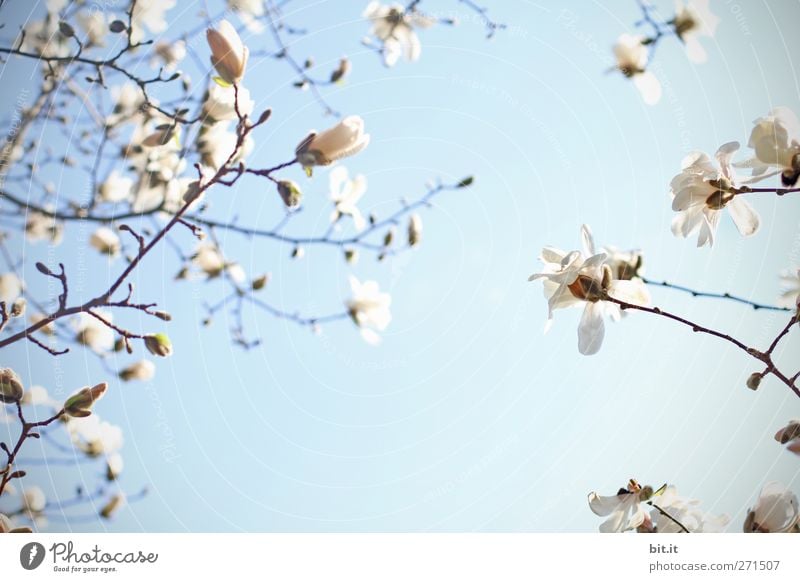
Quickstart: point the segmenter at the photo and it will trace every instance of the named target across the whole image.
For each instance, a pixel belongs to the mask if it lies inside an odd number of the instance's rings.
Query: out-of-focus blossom
[[[651,522],[656,533],[683,533],[682,525],[692,533],[721,533],[731,520],[727,515],[715,516],[702,511],[699,507],[700,501],[692,499],[687,499],[679,496],[675,486],[670,485],[659,495],[652,498],[652,503],[657,507],[650,511]],[[669,514],[668,518],[664,513]]]
[[[47,501],[46,497],[42,489],[37,486],[29,486],[24,489],[22,496],[23,509],[31,514],[41,513],[45,509]]]
[[[91,10],[87,12],[79,12],[77,18],[78,23],[85,33],[90,44],[97,46],[105,46],[105,37],[108,31],[108,24],[102,11],[98,10]]]
[[[114,481],[120,476],[124,468],[124,464],[123,457],[117,452],[110,454],[106,457],[106,479],[109,481]]]
[[[121,242],[119,236],[110,228],[103,226],[95,230],[90,237],[89,242],[92,247],[102,254],[114,257],[118,255],[121,249]]]
[[[176,0],[137,0],[133,10],[130,35],[133,43],[141,42],[144,38],[144,27],[150,32],[156,34],[163,32],[167,29],[167,22],[165,18],[165,13],[176,6]]]
[[[407,230],[408,238],[408,243],[410,247],[414,247],[420,244],[422,237],[422,232],[423,228],[422,224],[422,220],[419,214],[414,213],[410,216]]]
[[[352,294],[346,305],[351,318],[360,329],[362,337],[369,343],[375,345],[380,342],[380,335],[376,332],[384,331],[392,319],[390,310],[391,300],[390,294],[380,291],[377,282],[373,281],[360,282],[356,277],[350,276],[350,283]]]
[[[23,405],[40,406],[51,406],[55,405],[55,401],[51,399],[47,391],[44,387],[36,385],[37,386],[32,386],[27,390],[25,392],[21,401]]]
[[[644,43],[645,37],[637,35],[623,34],[617,39],[613,49],[616,60],[616,68],[627,78],[631,79],[646,104],[651,105],[658,103],[662,94],[661,84],[651,71],[646,70],[649,57],[648,48]]]
[[[236,93],[232,87],[224,87],[217,84],[212,84],[209,88],[206,98],[203,104],[203,114],[212,120],[209,121],[225,121],[237,119],[235,100]],[[238,88],[238,105],[239,111],[243,116],[252,114],[254,106],[254,102],[250,95],[250,92],[244,87]]]
[[[351,181],[347,168],[343,166],[337,166],[330,173],[329,179],[330,197],[335,206],[331,216],[331,222],[338,222],[342,216],[351,216],[356,230],[361,231],[366,225],[366,220],[356,205],[367,189],[367,180],[365,176],[358,174]]]
[[[215,171],[227,162],[232,153],[237,149],[237,134],[228,128],[228,123],[223,122],[203,126],[197,143],[198,149],[202,155],[202,163]],[[253,149],[254,145],[252,138],[248,135],[241,146],[230,160],[229,164],[235,164],[245,159]]]
[[[125,498],[123,494],[119,493],[112,496],[106,504],[100,509],[100,516],[105,519],[111,519],[115,513],[125,505]]]
[[[436,19],[426,15],[416,10],[406,10],[404,6],[400,4],[383,5],[376,1],[369,3],[362,16],[372,23],[370,34],[382,43],[381,51],[385,65],[390,67],[395,65],[402,55],[409,61],[415,61],[419,59],[421,52],[421,47],[419,39],[414,29],[426,29],[436,23]]]
[[[4,301],[8,307],[22,294],[24,288],[22,280],[13,272],[9,272],[0,275],[0,301]]]
[[[208,44],[211,50],[211,61],[223,82],[232,85],[240,82],[244,76],[250,50],[243,43],[235,28],[226,20],[221,20],[216,29],[210,28],[206,32]]]
[[[779,299],[779,305],[790,308],[794,308],[800,306],[800,269],[786,269],[781,274],[781,278],[783,285],[783,290]]]
[[[798,521],[800,517],[797,497],[781,483],[771,482],[763,487],[755,504],[748,512],[743,527],[744,533],[777,533],[796,532],[798,528]]]
[[[127,200],[130,198],[133,185],[133,180],[130,178],[121,174],[114,169],[108,176],[104,182],[100,184],[99,188],[100,200],[107,202],[119,202]]]
[[[155,364],[149,360],[143,359],[132,364],[123,369],[119,373],[119,377],[124,381],[149,381],[155,376]]]
[[[30,527],[22,526],[17,526],[9,517],[4,514],[0,513],[0,534],[7,533],[32,533],[32,529]]]
[[[262,31],[264,27],[258,19],[264,14],[264,4],[263,0],[227,0],[227,4],[229,9],[236,13],[251,33],[258,33]]]
[[[78,342],[88,347],[97,353],[103,353],[111,350],[114,345],[114,331],[96,318],[85,312],[81,312],[76,317],[74,324],[74,328],[76,332],[76,338]],[[109,322],[113,322],[112,315],[113,314],[99,310],[94,310],[100,317]]]
[[[364,133],[364,122],[361,117],[354,115],[345,118],[336,125],[320,133],[312,132],[296,148],[297,161],[306,168],[328,165],[340,159],[354,155],[362,150],[369,144],[370,135]]]
[[[60,244],[63,236],[63,225],[52,217],[36,211],[31,211],[28,215],[25,228],[25,234],[28,241],[32,242],[47,241],[54,245]]]
[[[66,428],[74,445],[86,455],[93,458],[102,455],[110,455],[121,450],[123,443],[123,433],[121,428],[106,421],[101,420],[98,415],[94,414],[84,418],[70,418],[66,424]]]
[[[162,41],[157,42],[153,47],[154,57],[151,63],[152,66],[161,65],[166,71],[170,72],[174,71],[187,54],[186,45],[185,41],[181,40],[173,41]]]
[[[794,112],[786,107],[776,107],[765,116],[756,119],[747,145],[754,150],[754,157],[749,160],[739,163],[736,167],[751,167],[755,176],[763,175],[770,167],[780,169],[783,185],[790,186],[796,184],[800,175],[800,122]]]
[[[671,180],[672,209],[678,213],[672,221],[672,232],[679,237],[687,237],[698,231],[697,246],[712,245],[722,210],[726,208],[742,236],[752,236],[760,227],[760,218],[751,205],[736,193],[736,179],[731,163],[731,158],[739,148],[738,142],[730,142],[721,146],[716,153],[716,164],[703,152],[693,152],[682,161],[682,172]]]
[[[676,1],[676,15],[672,23],[676,33],[685,45],[689,59],[695,63],[704,63],[707,59],[707,55],[698,38],[704,36],[713,38],[720,19],[710,11],[709,0],[690,0],[685,3],[680,0]]]

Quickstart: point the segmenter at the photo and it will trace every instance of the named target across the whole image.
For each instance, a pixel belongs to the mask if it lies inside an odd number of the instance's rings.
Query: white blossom
[[[771,482],[764,486],[755,504],[748,512],[743,528],[744,533],[784,533],[796,530],[800,516],[797,497],[781,483]]]
[[[712,38],[720,19],[710,11],[709,0],[690,0],[685,3],[680,0],[676,0],[676,14],[673,24],[676,33],[683,42],[690,60],[695,63],[704,63],[707,59],[707,55],[698,38],[704,36]]]
[[[615,533],[627,531],[638,528],[648,519],[648,515],[642,504],[653,491],[648,488],[643,489],[632,479],[627,489],[620,489],[617,495],[611,496],[600,496],[595,492],[590,493],[588,497],[589,506],[593,513],[601,517],[609,518],[599,526],[599,531],[603,533]]]
[[[78,342],[88,347],[97,353],[103,353],[112,349],[114,345],[114,331],[96,318],[85,312],[81,312],[76,317],[73,323],[74,328],[76,332],[76,338]],[[111,313],[98,310],[93,311],[109,323],[113,321],[113,317]]]
[[[680,533],[684,531],[676,521],[693,533],[718,533],[723,531],[731,520],[727,515],[716,516],[703,512],[699,507],[700,501],[692,499],[687,499],[679,496],[675,486],[669,485],[663,492],[652,499],[652,503],[663,511],[653,508],[650,513],[650,518],[656,533]],[[670,517],[665,516],[662,512],[666,512]]]
[[[215,29],[210,27],[206,32],[207,40],[211,53],[211,61],[222,81],[228,84],[235,84],[241,81],[244,75],[249,55],[249,49],[243,43],[235,28],[226,20],[222,20]]]
[[[649,57],[648,48],[643,42],[646,38],[637,35],[623,34],[617,39],[613,49],[616,60],[616,68],[626,77],[632,80],[647,105],[654,105],[660,100],[662,93],[661,84],[651,71],[646,70]]]
[[[264,13],[264,4],[263,0],[227,0],[227,5],[230,10],[235,11],[248,30],[254,33],[258,33],[262,31],[264,27],[258,20]]]
[[[11,271],[0,275],[0,301],[4,301],[8,307],[22,294],[23,288],[23,283],[17,275]]]
[[[167,41],[161,40],[156,43],[153,48],[154,56],[151,62],[151,66],[156,66],[160,63],[166,71],[171,72],[175,70],[180,62],[184,59],[187,53],[185,41],[181,40],[173,41]]]
[[[730,142],[721,146],[716,153],[716,164],[703,152],[693,152],[682,161],[682,172],[671,180],[672,209],[678,213],[672,221],[672,232],[679,237],[687,237],[698,231],[697,246],[712,245],[722,209],[727,208],[739,232],[744,236],[752,236],[760,226],[759,216],[748,202],[734,192],[736,179],[731,164],[731,158],[739,147],[738,142]]]
[[[309,168],[316,165],[328,165],[340,159],[354,155],[362,150],[369,144],[370,135],[364,133],[364,122],[361,117],[353,115],[345,118],[336,125],[320,133],[313,132],[299,144],[296,150],[297,159],[304,167]]]
[[[391,320],[390,306],[391,302],[390,294],[380,291],[377,282],[373,281],[360,282],[356,277],[350,276],[350,284],[352,293],[351,297],[346,303],[349,315],[356,325],[360,328],[363,339],[369,343],[375,345],[381,341],[378,332],[385,330]]]
[[[212,84],[209,89],[207,96],[203,104],[203,114],[215,121],[225,121],[237,119],[235,100],[236,91],[230,87],[224,87],[217,84]],[[238,88],[238,100],[239,110],[242,115],[250,115],[254,107],[254,102],[251,97],[249,91],[244,87]]]
[[[610,297],[630,304],[644,305],[649,302],[649,294],[641,280],[619,280],[607,264],[608,256],[605,252],[596,252],[590,230],[585,224],[582,228],[584,252],[576,250],[568,253],[554,247],[544,247],[540,259],[544,264],[542,272],[531,275],[529,281],[543,279],[544,296],[548,301],[548,320],[545,331],[552,325],[554,310],[563,308],[583,306],[584,310],[578,329],[578,346],[581,354],[590,355],[597,353],[601,347],[605,331],[604,316],[616,321],[620,319],[620,307],[606,299]]]
[[[132,14],[131,41],[135,43],[140,42],[144,39],[144,27],[150,32],[156,34],[163,32],[167,29],[167,22],[165,18],[165,13],[176,5],[176,0],[137,0]]]
[[[78,13],[77,20],[82,29],[85,31],[88,40],[92,45],[101,46],[105,45],[105,37],[108,31],[108,24],[102,11],[98,10],[89,10],[91,11]]]
[[[37,486],[29,486],[24,489],[22,496],[23,509],[32,514],[39,513],[45,509],[47,500],[43,490]]]
[[[797,455],[800,455],[800,420],[793,420],[789,422],[775,434],[775,440],[782,444],[788,444],[787,449]]]
[[[142,359],[126,367],[119,372],[119,377],[124,381],[139,381],[146,382],[152,380],[155,374],[155,364],[151,361],[146,359]]]
[[[366,227],[366,220],[356,205],[367,189],[367,179],[363,174],[356,175],[351,181],[347,168],[343,166],[337,166],[330,173],[329,179],[330,197],[335,206],[331,216],[331,222],[335,223],[343,216],[351,216],[356,230],[361,231]]]
[[[783,180],[785,185],[794,185],[800,175],[800,122],[794,112],[786,107],[776,107],[765,116],[756,119],[747,145],[754,150],[754,158],[738,164],[737,167],[751,167],[754,175],[758,176],[763,174],[771,167],[778,168],[783,174]]]
[[[778,302],[780,306],[784,307],[793,308],[800,307],[800,269],[786,269],[781,272],[781,277],[783,289]]]
[[[96,413],[90,416],[79,418],[70,418],[66,424],[66,428],[74,445],[89,457],[96,457],[102,455],[110,455],[120,450],[123,444],[123,433],[121,428],[106,421],[102,421]]]
[[[121,247],[121,242],[119,236],[110,228],[103,226],[95,230],[90,237],[89,242],[92,247],[102,254],[108,255],[114,257],[119,254]]]
[[[57,245],[61,242],[63,235],[63,225],[52,217],[40,212],[32,211],[28,213],[25,229],[25,234],[28,241],[32,242],[47,241],[53,245]]]
[[[382,53],[385,65],[390,67],[395,65],[399,58],[403,56],[409,61],[415,61],[419,59],[421,52],[421,47],[419,39],[414,29],[419,28],[423,29],[431,27],[437,20],[414,10],[406,11],[404,7],[400,4],[383,5],[376,1],[369,3],[362,16],[372,22],[370,34],[382,42]]]
[[[133,180],[129,177],[120,174],[117,170],[113,170],[99,187],[100,199],[107,202],[119,202],[127,200],[130,198],[133,185]]]

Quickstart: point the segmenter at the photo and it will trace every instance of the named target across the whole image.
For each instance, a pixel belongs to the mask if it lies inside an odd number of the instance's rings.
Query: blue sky
[[[673,38],[659,46],[654,69],[665,90],[660,104],[649,108],[622,75],[608,73],[611,43],[640,17],[633,0],[573,3],[569,17],[555,7],[528,2],[490,3],[492,17],[513,26],[486,42],[481,24],[456,1],[425,0],[426,11],[460,16],[461,25],[421,31],[422,59],[387,69],[359,41],[369,30],[360,16],[366,2],[292,1],[287,9],[288,19],[310,31],[292,47],[297,56],[313,55],[321,71],[329,71],[345,53],[354,63],[349,81],[324,93],[335,109],[363,116],[373,142],[344,165],[370,180],[361,208],[383,215],[424,193],[426,180],[477,177],[472,188],[444,193],[423,213],[424,241],[419,249],[381,263],[365,255],[355,268],[345,264],[338,249],[308,248],[304,260],[290,260],[291,248],[219,232],[223,246],[250,274],[273,273],[264,300],[301,313],[335,313],[348,293],[348,275],[377,280],[392,296],[393,320],[380,347],[367,346],[349,321],[325,325],[322,336],[260,312],[244,312],[251,334],[263,338],[263,347],[246,352],[231,343],[224,312],[208,329],[201,326],[204,305],[224,297],[223,284],[171,280],[179,265],[169,246],[155,251],[133,277],[139,294],[174,315],[170,325],[135,317],[126,320],[136,329],[167,330],[176,346],[151,383],[122,383],[110,377],[92,354],[78,350],[55,361],[31,344],[18,344],[4,355],[29,383],[71,389],[108,379],[112,388],[97,410],[126,431],[124,488],[132,492],[147,484],[151,493],[109,522],[51,523],[53,529],[144,531],[595,531],[599,521],[585,503],[589,490],[612,494],[631,477],[656,486],[669,481],[712,513],[729,513],[735,531],[761,485],[771,479],[797,485],[797,461],[772,440],[772,434],[799,411],[788,389],[768,380],[756,394],[743,386],[755,363],[727,346],[641,313],[609,326],[602,351],[588,358],[577,353],[578,312],[559,312],[549,334],[542,334],[547,312],[540,285],[526,282],[544,245],[579,249],[581,223],[590,224],[599,243],[643,250],[647,275],[712,291],[730,291],[768,303],[778,297],[778,271],[800,261],[800,199],[754,198],[764,226],[754,238],[744,240],[725,216],[714,249],[701,249],[670,234],[669,181],[690,149],[712,152],[727,140],[747,141],[752,121],[779,104],[800,111],[798,77],[791,59],[800,45],[789,24],[797,19],[797,3],[711,2],[721,20],[715,39],[705,39],[709,62],[693,66]],[[245,82],[260,109],[273,108],[273,119],[255,135],[254,166],[288,160],[307,130],[330,124],[308,94],[291,88],[294,78],[279,60],[252,58]],[[784,318],[665,290],[653,290],[655,304],[757,344],[764,344],[782,327]],[[75,300],[106,287],[122,269],[85,248],[90,229],[79,224],[57,249],[11,241],[25,256],[26,274],[35,286],[34,261],[55,251],[75,278]],[[272,226],[283,210],[264,183],[250,180],[209,193],[214,217],[239,216],[242,224]],[[329,216],[326,169],[309,180],[293,169],[284,175],[300,181],[308,202],[291,228],[298,232],[324,232]],[[82,479],[92,483],[94,466],[32,472],[45,489],[65,492]],[[15,83],[31,83],[31,62],[13,61],[1,73]],[[200,7],[183,5],[184,17],[167,32],[174,39]],[[784,362],[799,348],[796,334],[783,347]],[[246,40],[253,50],[270,45],[265,35]],[[87,186],[51,176],[63,191]],[[174,238],[186,250],[195,244],[185,230]],[[0,103],[11,108],[17,93],[4,91]],[[119,369],[133,359],[121,355],[108,363]],[[196,80],[203,75],[188,60],[186,67]]]

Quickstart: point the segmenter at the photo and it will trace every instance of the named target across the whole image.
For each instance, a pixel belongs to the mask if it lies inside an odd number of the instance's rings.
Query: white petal
[[[759,216],[749,203],[742,198],[737,196],[726,205],[733,220],[742,236],[752,236],[759,228],[760,224],[760,220]]]
[[[587,303],[585,308],[578,328],[579,348],[579,352],[584,355],[592,355],[598,352],[602,345],[604,334],[604,322],[602,316],[602,309],[598,308],[598,304],[594,303]]]
[[[647,105],[655,105],[661,99],[662,91],[661,84],[652,72],[648,71],[642,72],[644,73],[634,75],[633,80],[634,84],[641,94],[644,101]]]

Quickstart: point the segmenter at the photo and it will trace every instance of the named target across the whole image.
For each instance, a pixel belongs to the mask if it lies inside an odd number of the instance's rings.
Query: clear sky
[[[274,276],[263,298],[285,309],[318,314],[341,310],[351,272],[391,292],[393,320],[378,348],[366,344],[348,320],[326,325],[321,336],[258,311],[245,311],[249,332],[264,339],[260,348],[245,352],[229,340],[230,319],[222,312],[210,328],[202,328],[203,304],[218,301],[227,291],[220,282],[173,282],[179,265],[169,245],[155,251],[133,277],[141,298],[157,302],[175,317],[168,325],[137,317],[124,320],[136,329],[169,331],[176,354],[160,362],[152,383],[123,383],[110,377],[91,352],[76,350],[56,361],[31,344],[17,344],[2,355],[28,382],[66,391],[107,379],[112,387],[97,412],[125,429],[123,488],[132,492],[147,484],[151,493],[108,522],[50,522],[54,530],[174,531],[595,531],[600,520],[587,508],[586,495],[592,490],[611,495],[631,477],[657,486],[667,481],[714,513],[728,513],[737,532],[746,508],[766,480],[798,485],[798,461],[771,438],[775,431],[800,412],[800,404],[783,385],[768,379],[756,394],[743,386],[755,363],[726,345],[646,314],[633,314],[608,328],[601,353],[587,358],[577,352],[578,311],[558,311],[551,331],[543,335],[547,311],[540,284],[526,282],[544,245],[579,249],[581,223],[590,224],[599,243],[643,250],[647,276],[773,303],[779,292],[779,270],[800,262],[800,198],[765,196],[752,200],[764,224],[757,236],[744,240],[726,215],[713,250],[673,237],[668,183],[693,148],[709,152],[731,139],[746,143],[753,120],[780,104],[800,112],[798,77],[792,57],[800,53],[797,2],[711,0],[711,9],[721,18],[715,39],[704,39],[709,62],[694,66],[674,38],[659,46],[654,70],[665,88],[661,102],[650,108],[620,74],[607,74],[614,39],[641,16],[634,0],[572,2],[569,15],[552,3],[486,1],[493,18],[512,26],[489,42],[474,15],[454,0],[424,0],[423,10],[460,17],[459,27],[437,26],[421,32],[422,58],[387,69],[360,42],[370,27],[359,17],[367,1],[293,0],[287,7],[288,21],[309,31],[292,46],[300,59],[311,54],[324,72],[346,54],[354,71],[343,86],[325,90],[325,96],[339,111],[361,115],[372,138],[369,148],[343,165],[369,179],[361,209],[386,215],[402,197],[416,199],[432,177],[452,181],[474,174],[474,187],[440,195],[422,214],[425,238],[419,250],[379,263],[367,255],[351,268],[336,249],[308,248],[304,260],[290,260],[291,248],[220,232],[222,246],[251,274],[269,271]],[[279,60],[253,57],[245,81],[260,110],[271,106],[274,118],[255,135],[254,166],[286,161],[305,132],[331,123]],[[653,290],[655,304],[761,345],[775,335],[785,319],[726,302],[696,299],[668,290]],[[25,255],[26,277],[37,286],[34,261],[54,251],[74,276],[75,299],[102,290],[122,269],[85,247],[90,228],[78,224],[56,249],[10,240]],[[250,181],[209,193],[214,217],[240,216],[240,223],[270,227],[283,210],[264,182]],[[309,180],[293,169],[285,174],[301,183],[308,201],[292,232],[324,232],[330,213],[326,169]],[[63,494],[82,480],[93,483],[95,465],[34,470],[29,479]],[[196,15],[202,4],[182,3],[168,13],[170,39],[201,22]],[[5,86],[31,84],[31,62],[14,60],[1,71]],[[781,360],[797,359],[797,333],[784,345]],[[87,185],[54,177],[59,190],[84,192]],[[268,34],[244,39],[253,50],[271,47]],[[25,19],[28,4],[4,8],[3,17]],[[2,91],[3,111],[13,108],[17,92]],[[184,229],[174,240],[189,251],[195,243]],[[188,60],[184,66],[200,86],[203,73]],[[108,365],[119,369],[134,359],[121,354]]]

